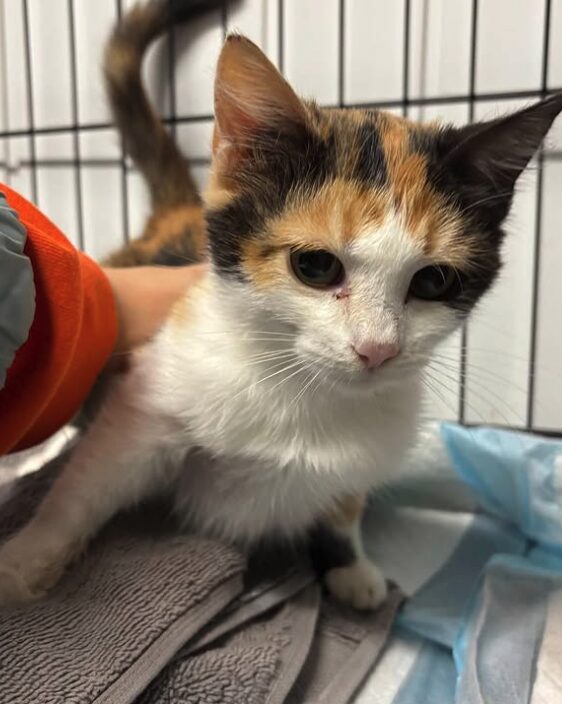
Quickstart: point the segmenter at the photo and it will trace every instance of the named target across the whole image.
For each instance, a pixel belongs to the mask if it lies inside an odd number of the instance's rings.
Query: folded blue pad
[[[375,497],[364,522],[369,553],[409,596],[401,615],[392,646],[360,693],[356,704],[362,704],[388,683],[382,679],[388,667],[397,669],[391,695],[374,700],[394,704],[559,704],[562,700],[562,442],[490,428],[469,428],[445,423],[429,432],[412,462],[415,469],[404,481]]]
[[[515,525],[526,538],[562,553],[562,443],[532,435],[487,428],[470,429],[452,424],[444,424],[441,428],[442,436],[451,459],[453,468],[474,492],[484,510]]]

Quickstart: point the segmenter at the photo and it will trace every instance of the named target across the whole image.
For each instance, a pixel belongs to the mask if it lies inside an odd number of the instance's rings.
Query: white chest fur
[[[177,489],[177,504],[181,512],[188,514],[201,527],[231,539],[250,540],[274,531],[291,535],[304,529],[343,495],[362,492],[387,481],[397,469],[414,438],[419,404],[419,385],[412,383],[378,393],[354,393],[318,379],[309,392],[299,396],[308,374],[289,376],[297,367],[266,378],[271,372],[271,363],[249,363],[249,350],[243,327],[227,332],[218,315],[208,315],[209,305],[205,306],[206,316],[197,315],[186,325],[171,321],[156,340],[138,356],[136,373],[143,377],[144,401],[156,413],[167,416],[176,428],[173,443],[191,450]]]

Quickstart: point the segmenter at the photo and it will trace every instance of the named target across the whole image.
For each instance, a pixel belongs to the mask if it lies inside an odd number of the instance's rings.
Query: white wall
[[[223,18],[219,12],[176,34],[176,58],[171,71],[168,65],[169,45],[166,39],[151,53],[146,70],[154,99],[164,115],[178,118],[177,135],[200,182],[204,181],[209,155],[214,64],[226,28],[249,34],[281,67],[298,90],[325,105],[387,103],[388,108],[421,120],[440,118],[456,122],[492,115],[526,103],[543,89],[544,61],[547,56],[547,88],[562,88],[562,0],[552,0],[547,35],[544,0],[288,0],[243,0]],[[0,0],[0,177],[36,201],[76,243],[98,258],[140,229],[148,208],[143,184],[134,170],[124,168],[119,141],[110,125],[99,70],[102,46],[117,15],[118,0]],[[476,314],[466,331],[464,383],[460,384],[461,334],[440,349],[440,381],[430,378],[429,414],[456,419],[461,405],[465,419],[562,431],[562,276],[562,124],[560,120],[547,145],[543,171],[531,170],[523,179],[509,224],[505,267],[501,281]],[[171,102],[168,77],[175,75],[175,105]],[[37,168],[30,167],[34,154]]]

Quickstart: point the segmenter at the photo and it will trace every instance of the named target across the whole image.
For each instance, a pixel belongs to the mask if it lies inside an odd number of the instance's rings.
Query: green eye
[[[307,286],[323,289],[329,288],[338,285],[343,281],[345,274],[344,267],[338,258],[330,252],[323,250],[297,250],[290,253],[290,264],[293,272],[298,279]]]
[[[429,301],[444,301],[453,299],[460,293],[461,287],[461,283],[458,275],[454,268],[444,265],[438,265],[424,267],[415,273],[411,281],[407,296]]]

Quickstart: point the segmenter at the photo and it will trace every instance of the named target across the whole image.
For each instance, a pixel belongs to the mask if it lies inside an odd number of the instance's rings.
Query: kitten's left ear
[[[253,140],[262,138],[265,134],[273,135],[304,126],[306,122],[306,111],[302,102],[287,82],[260,49],[247,38],[237,35],[231,35],[227,39],[219,57],[215,82],[215,132],[213,140],[213,150],[215,155],[223,149],[229,149],[229,161],[236,161],[243,156],[244,149]]]
[[[524,109],[501,118],[468,126],[456,131],[453,144],[446,154],[441,166],[454,173],[461,184],[482,188],[491,192],[511,194],[517,179],[525,168],[540,145],[558,114],[562,111],[562,93],[558,93]]]

